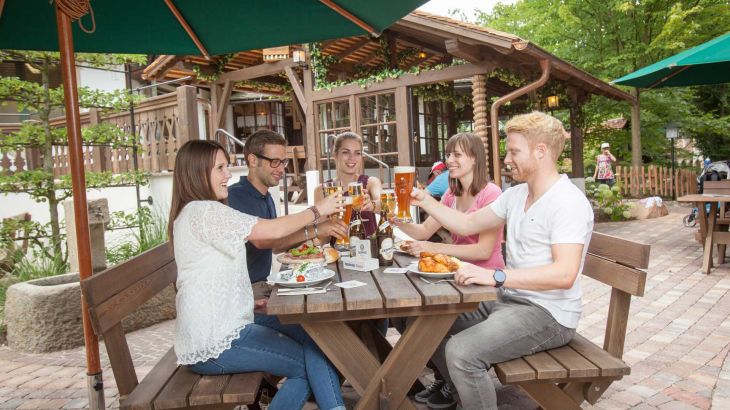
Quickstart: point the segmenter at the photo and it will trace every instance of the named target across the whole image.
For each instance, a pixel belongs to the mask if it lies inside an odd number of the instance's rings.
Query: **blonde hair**
[[[539,143],[544,143],[548,148],[554,161],[557,161],[565,146],[565,138],[566,132],[561,121],[551,116],[541,112],[535,111],[527,114],[517,115],[507,122],[505,126],[506,133],[519,133],[525,137],[530,147],[534,147]]]

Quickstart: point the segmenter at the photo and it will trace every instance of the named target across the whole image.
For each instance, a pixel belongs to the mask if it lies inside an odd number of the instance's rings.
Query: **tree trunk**
[[[46,139],[44,146],[41,147],[43,154],[43,171],[47,174],[47,179],[46,183],[48,188],[46,195],[48,200],[51,230],[51,246],[55,257],[63,259],[58,208],[58,201],[55,190],[55,183],[53,171],[53,142],[50,123],[51,105],[49,71],[51,67],[47,58],[43,62],[42,70],[41,71],[45,102],[43,110],[39,111],[39,116],[45,133]]]

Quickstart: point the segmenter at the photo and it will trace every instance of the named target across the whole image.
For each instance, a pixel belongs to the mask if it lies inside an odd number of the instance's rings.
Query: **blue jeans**
[[[259,325],[268,327],[293,339],[302,346],[307,376],[309,383],[319,407],[324,410],[331,409],[345,409],[340,387],[340,380],[336,370],[317,345],[300,325],[292,324],[285,325],[280,323],[277,316],[272,316],[260,314],[254,314],[254,322]]]
[[[286,380],[269,405],[271,410],[288,409],[301,409],[311,394],[309,378],[313,375],[308,375],[305,363],[305,356],[302,344],[285,335],[265,326],[250,324],[240,331],[239,337],[232,342],[231,347],[223,352],[216,358],[194,364],[189,366],[193,372],[205,375],[211,375],[261,371],[267,372],[279,376],[285,376]],[[339,404],[334,401],[318,403],[322,409],[343,409],[338,383],[336,396],[340,398]]]

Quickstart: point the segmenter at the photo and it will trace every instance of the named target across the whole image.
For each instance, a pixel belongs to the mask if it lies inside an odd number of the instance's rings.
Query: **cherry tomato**
[[[304,275],[297,275],[296,280],[298,282],[302,282],[306,281],[306,279]]]

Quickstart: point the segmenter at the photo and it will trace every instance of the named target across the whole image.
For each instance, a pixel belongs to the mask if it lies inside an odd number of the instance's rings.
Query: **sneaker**
[[[450,383],[445,383],[439,391],[435,392],[428,398],[427,403],[428,407],[432,409],[443,409],[450,408],[456,405],[457,401],[456,397],[456,392]]]
[[[437,379],[429,385],[425,387],[425,389],[415,394],[414,398],[416,402],[421,403],[427,403],[430,396],[434,393],[438,391],[442,388],[444,384],[444,380]]]

